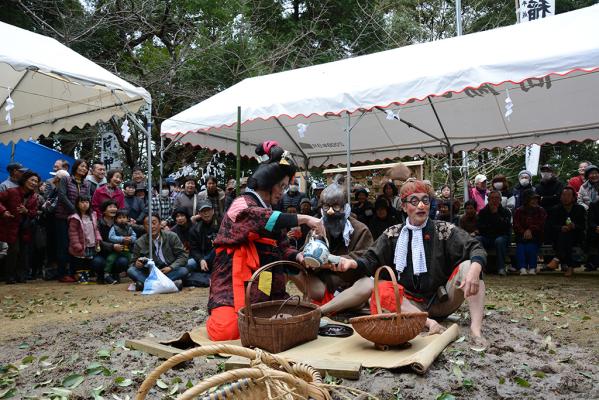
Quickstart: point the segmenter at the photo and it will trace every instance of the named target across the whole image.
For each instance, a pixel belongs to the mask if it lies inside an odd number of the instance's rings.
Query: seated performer
[[[211,340],[217,341],[237,339],[239,335],[237,313],[245,304],[245,282],[251,278],[253,272],[262,266],[275,261],[284,260],[303,262],[303,255],[289,246],[286,235],[286,230],[304,223],[321,234],[325,233],[320,220],[311,216],[299,214],[287,214],[272,210],[271,206],[279,203],[286,188],[296,171],[296,167],[281,147],[275,141],[267,141],[257,146],[256,153],[260,156],[267,156],[268,160],[261,163],[254,173],[248,180],[247,188],[244,193],[235,199],[225,214],[214,243],[216,253],[211,274],[211,283],[208,304],[209,317],[206,324],[208,334]],[[254,302],[283,299],[287,297],[285,289],[287,268],[277,267],[270,270],[271,274],[269,283],[253,285],[250,300]]]
[[[373,238],[367,226],[350,216],[351,208],[347,201],[347,192],[342,184],[335,182],[324,189],[320,196],[322,219],[325,228],[328,241],[330,254],[338,255],[356,259],[364,253],[373,243]],[[321,304],[321,310],[324,315],[358,307],[367,302],[372,292],[373,280],[362,271],[353,270],[341,273],[336,273],[325,267],[309,273],[310,295],[315,302]],[[298,276],[290,275],[290,277],[302,291],[306,291],[303,287],[303,281],[297,280]]]
[[[485,286],[481,278],[481,271],[486,262],[486,252],[478,241],[463,230],[450,223],[443,221],[433,221],[428,218],[432,194],[422,181],[413,181],[403,185],[400,192],[403,210],[407,213],[408,219],[405,225],[396,225],[386,230],[361,258],[356,259],[342,258],[340,264],[331,266],[332,271],[341,271],[356,270],[372,276],[378,267],[385,265],[394,267],[399,285],[403,287],[404,295],[401,307],[402,312],[428,311],[430,318],[446,317],[457,310],[465,299],[468,301],[471,320],[471,334],[476,345],[486,345],[481,332],[484,307]],[[439,333],[444,329],[435,321],[429,318],[426,323],[430,333]],[[382,304],[395,304],[384,297],[393,295],[393,290],[384,290]],[[388,280],[389,276],[383,273],[381,277]]]

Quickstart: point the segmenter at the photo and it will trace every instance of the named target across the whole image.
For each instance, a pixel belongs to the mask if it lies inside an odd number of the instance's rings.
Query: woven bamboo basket
[[[296,295],[296,300],[292,297],[285,300],[277,300],[250,304],[250,294],[252,285],[263,271],[282,265],[290,265],[299,269],[307,285],[307,272],[301,264],[287,261],[278,261],[266,265],[255,271],[246,288],[245,305],[238,313],[238,323],[241,341],[244,347],[257,347],[272,353],[278,353],[317,338],[321,314],[319,308],[310,302],[310,296],[306,292],[302,301]],[[288,318],[272,319],[272,317],[281,314],[286,314]]]
[[[386,348],[386,346],[392,346],[404,344],[414,338],[421,332],[425,325],[428,313],[424,312],[406,313],[401,313],[401,302],[394,271],[389,266],[382,266],[375,272],[374,286],[377,314],[351,318],[350,322],[355,330],[364,338],[374,343],[377,348]],[[380,272],[385,269],[388,271],[393,283],[397,312],[393,313],[382,313],[378,285]]]
[[[197,347],[176,355],[168,359],[148,375],[138,390],[135,399],[144,400],[151,389],[163,373],[183,362],[188,361],[196,357],[217,354],[235,355],[251,359],[250,367],[228,371],[206,378],[177,397],[178,400],[188,400],[198,398],[204,400],[248,400],[276,398],[281,400],[298,399],[331,400],[328,385],[323,383],[320,373],[307,365],[291,362],[281,357],[257,350],[248,349],[238,346],[221,344],[216,345]]]

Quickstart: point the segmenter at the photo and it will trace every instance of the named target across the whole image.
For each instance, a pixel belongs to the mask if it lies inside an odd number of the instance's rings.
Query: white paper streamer
[[[391,111],[393,110],[386,110],[386,119],[389,120],[399,120],[399,110],[396,112]]]
[[[309,125],[301,123],[298,123],[297,126],[298,134],[300,138],[304,138],[305,134],[306,131]]]
[[[506,110],[505,115],[505,119],[506,117],[509,122],[510,120],[510,116],[512,115],[513,111],[513,103],[510,96],[509,91],[510,90],[506,88],[506,92],[505,107]]]
[[[12,125],[11,110],[15,108],[15,104],[10,94],[10,88],[8,88],[8,96],[5,103],[6,103],[5,109],[6,113],[5,120],[7,121],[8,125]]]
[[[131,135],[129,130],[128,119],[125,118],[125,119],[122,125],[121,126],[121,134],[125,142],[127,142]]]

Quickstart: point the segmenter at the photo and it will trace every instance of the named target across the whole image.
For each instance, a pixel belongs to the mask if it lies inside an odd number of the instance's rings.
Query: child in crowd
[[[97,221],[96,216],[91,209],[91,200],[89,196],[79,196],[76,201],[75,206],[76,212],[68,217],[69,253],[71,256],[72,269],[78,273],[79,277],[79,283],[86,284],[89,282],[89,272],[93,258],[100,249],[101,237],[97,227]]]
[[[523,191],[523,205],[515,210],[513,224],[516,237],[516,251],[518,267],[521,275],[529,274],[534,275],[536,272],[538,252],[543,240],[545,222],[547,218],[547,214],[543,208],[539,206],[539,202],[540,196],[532,190]]]
[[[116,212],[114,225],[111,228],[109,232],[109,241],[114,244],[119,244],[123,245],[123,250],[120,252],[111,252],[106,261],[104,280],[107,283],[111,284],[120,282],[119,271],[114,271],[113,267],[117,258],[120,257],[126,257],[128,266],[131,255],[131,251],[137,238],[135,231],[131,225],[129,215],[127,209],[121,209]]]
[[[467,232],[472,236],[476,236],[478,234],[477,227],[477,209],[476,211],[477,203],[473,200],[467,200],[464,205],[464,216],[463,214],[459,221],[459,226]]]

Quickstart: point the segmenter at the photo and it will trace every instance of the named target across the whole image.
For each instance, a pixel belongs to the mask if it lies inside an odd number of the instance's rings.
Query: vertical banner
[[[526,22],[553,16],[555,15],[555,0],[519,0],[518,17],[518,22]]]
[[[526,170],[530,171],[534,177],[538,172],[538,165],[539,163],[541,146],[536,144],[531,144],[533,145],[526,146],[526,154],[525,160]]]

